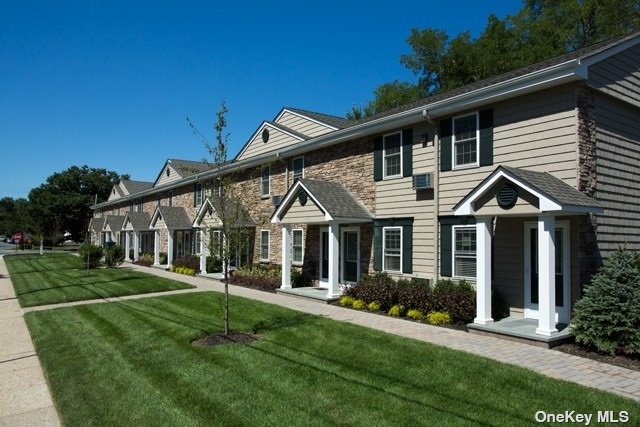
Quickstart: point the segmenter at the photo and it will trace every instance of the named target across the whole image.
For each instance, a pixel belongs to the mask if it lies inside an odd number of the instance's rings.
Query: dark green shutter
[[[440,254],[441,252],[440,262],[441,266],[440,271],[440,275],[444,277],[452,277],[452,226],[448,224],[440,224],[440,235],[441,233],[440,242]]]
[[[382,271],[382,225],[374,224],[374,259],[373,266],[375,271]]]
[[[374,137],[374,181],[381,181],[383,177],[383,140],[382,136]]]
[[[451,156],[452,148],[451,146],[452,142],[452,118],[440,120],[440,133],[439,137],[440,141],[440,161],[441,159],[440,168],[441,171],[450,171],[452,168],[452,160]]]
[[[196,200],[197,184],[194,184],[193,187],[193,207],[196,207],[197,205]]]
[[[402,131],[402,141],[403,173],[403,177],[412,176],[412,167],[413,161],[412,157],[413,141],[413,129],[409,128]]]
[[[479,162],[480,166],[487,166],[493,164],[493,109],[490,108],[479,112],[480,146]]]
[[[406,274],[410,274],[414,272],[412,267],[413,261],[413,225],[404,225],[403,228],[403,233],[402,237],[403,243],[402,252],[403,250],[402,257],[403,263],[402,268],[402,272]]]

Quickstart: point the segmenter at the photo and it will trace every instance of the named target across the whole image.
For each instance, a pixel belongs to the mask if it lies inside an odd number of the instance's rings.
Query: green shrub
[[[206,256],[206,272],[209,273],[213,273],[222,272],[223,268],[222,258],[212,256],[208,256],[207,258]]]
[[[433,307],[430,311],[448,312],[453,323],[468,323],[472,322],[475,316],[476,308],[476,291],[470,283],[464,280],[456,282],[448,279],[438,281],[433,291]]]
[[[452,323],[452,319],[448,312],[442,312],[432,311],[427,314],[427,320],[429,324],[437,326],[447,325]]]
[[[380,311],[381,308],[379,303],[375,301],[368,303],[367,306],[367,310],[371,312],[376,312]]]
[[[388,314],[393,317],[402,317],[405,313],[405,308],[404,306],[400,304],[395,304],[397,305],[392,306],[389,311]]]
[[[432,292],[427,279],[413,279],[409,281],[398,281],[398,304],[414,308],[426,313],[432,310],[433,306],[433,301]]]
[[[169,271],[172,272],[176,272],[176,267],[174,265],[170,265],[169,267]]]
[[[149,266],[153,265],[154,259],[153,255],[146,253],[145,253],[141,255],[137,261],[134,261],[134,264],[138,265]]]
[[[166,265],[168,262],[168,254],[165,252],[159,252],[159,263],[162,265]]]
[[[415,320],[419,320],[423,318],[423,312],[417,309],[409,309],[407,313],[407,317],[408,317]]]
[[[346,289],[345,293],[350,296],[367,301],[378,301],[382,310],[387,311],[398,302],[398,285],[393,278],[386,273],[382,272],[377,272],[373,274],[363,275],[358,282]]]
[[[352,307],[357,310],[362,310],[366,309],[367,305],[365,301],[360,299],[353,301]]]
[[[173,261],[173,265],[179,267],[183,267],[195,270],[195,271],[199,271],[200,260],[199,256],[195,255],[184,255],[179,257]]]
[[[125,252],[121,245],[115,244],[108,248],[105,252],[105,264],[109,267],[115,267],[123,262],[125,257]]]
[[[293,269],[291,273],[291,283],[292,287],[296,288],[303,287],[308,287],[312,286],[312,281],[311,277],[301,270]]]
[[[93,245],[89,243],[85,243],[79,247],[79,255],[82,261],[86,266],[88,262],[88,268],[96,268],[99,264],[100,260],[103,255],[103,248],[99,246]]]
[[[339,299],[339,304],[344,307],[351,307],[353,304],[355,300],[353,297],[349,296],[344,296]]]
[[[620,248],[608,256],[591,280],[589,285],[585,287],[583,296],[575,305],[572,321],[572,329],[578,343],[590,346],[594,346],[597,350],[611,354],[618,352],[629,354],[640,354],[640,253]]]

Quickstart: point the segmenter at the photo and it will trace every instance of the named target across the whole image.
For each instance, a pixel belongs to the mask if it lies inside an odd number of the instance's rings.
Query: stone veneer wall
[[[596,193],[596,130],[595,99],[593,89],[579,85],[576,90],[577,126],[577,180],[578,190],[590,197],[594,197]],[[601,261],[597,243],[597,217],[593,213],[577,218],[578,228],[579,283],[581,288],[595,272]],[[574,297],[579,298],[579,293]]]

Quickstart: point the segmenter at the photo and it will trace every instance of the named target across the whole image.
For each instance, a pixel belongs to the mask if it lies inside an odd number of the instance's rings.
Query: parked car
[[[0,236],[0,242],[7,243],[7,239],[8,240],[6,236],[2,235],[4,236]]]

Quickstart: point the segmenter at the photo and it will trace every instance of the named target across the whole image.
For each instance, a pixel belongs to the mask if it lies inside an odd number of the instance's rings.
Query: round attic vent
[[[299,193],[298,200],[301,206],[305,206],[308,200],[307,192],[303,191]]]
[[[270,134],[268,129],[266,128],[265,128],[262,133],[262,139],[264,143],[267,143],[269,139]]]
[[[496,194],[496,199],[499,206],[503,209],[508,210],[512,208],[516,203],[518,199],[518,193],[517,188],[510,184],[503,184],[498,190]]]

